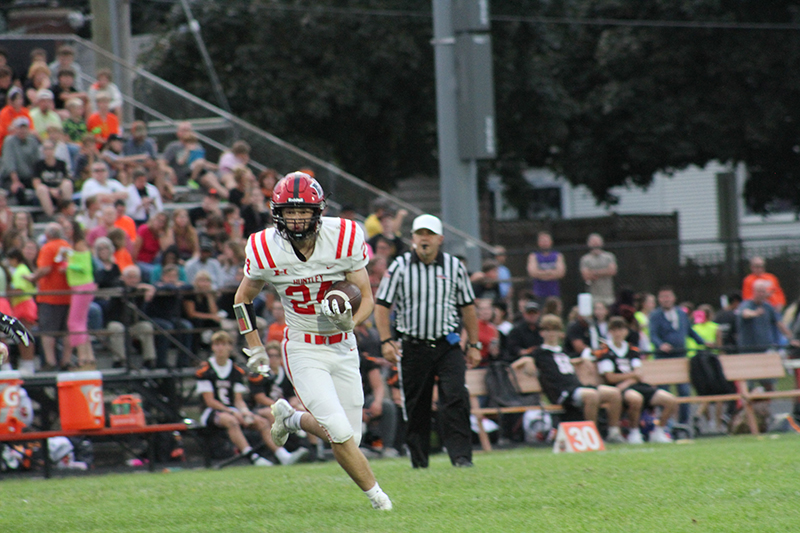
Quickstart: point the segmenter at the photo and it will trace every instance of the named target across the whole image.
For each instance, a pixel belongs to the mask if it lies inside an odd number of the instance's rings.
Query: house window
[[[557,219],[562,217],[561,187],[555,186],[547,187],[533,187],[527,192],[526,196],[527,200],[526,219]]]
[[[490,176],[488,186],[493,196],[494,212],[496,220],[541,219],[558,219],[563,217],[563,185],[555,181],[551,173],[543,176],[541,171],[530,171],[524,176],[529,185],[522,190],[515,190],[513,202],[508,200],[506,193],[506,187],[499,176]]]

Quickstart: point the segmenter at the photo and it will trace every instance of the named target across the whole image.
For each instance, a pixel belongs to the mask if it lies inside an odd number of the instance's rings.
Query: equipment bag
[[[526,405],[520,394],[519,387],[509,364],[501,361],[491,361],[487,369],[485,380],[488,396],[488,407],[512,407]]]
[[[700,396],[707,395],[735,393],[737,389],[733,383],[726,380],[724,374],[719,358],[715,355],[706,351],[699,351],[690,361],[690,377],[692,384]]]

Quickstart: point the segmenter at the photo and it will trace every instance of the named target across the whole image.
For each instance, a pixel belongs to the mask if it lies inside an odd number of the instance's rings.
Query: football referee
[[[473,302],[474,296],[467,270],[458,258],[439,251],[443,240],[442,223],[437,217],[425,214],[415,218],[412,227],[412,250],[397,257],[389,267],[378,289],[374,314],[381,341],[382,354],[389,361],[397,364],[400,373],[407,417],[407,440],[413,468],[428,468],[433,385],[438,377],[438,410],[443,443],[454,466],[472,467],[472,456],[469,397],[465,384],[466,366],[473,367],[481,361],[476,312]],[[467,361],[461,348],[459,312],[468,336]],[[390,312],[393,304],[396,312],[396,328],[401,344],[391,336]]]

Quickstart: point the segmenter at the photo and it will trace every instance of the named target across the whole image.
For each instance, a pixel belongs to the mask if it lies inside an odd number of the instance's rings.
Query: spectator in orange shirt
[[[33,283],[38,283],[37,288],[40,293],[51,291],[70,291],[66,276],[66,270],[68,255],[71,249],[69,243],[65,240],[62,227],[57,223],[51,223],[46,226],[45,234],[47,241],[40,250],[37,261],[37,270],[26,278]],[[39,317],[39,329],[44,332],[66,331],[68,314],[71,300],[71,295],[67,292],[63,294],[39,294],[37,298]],[[56,348],[56,337],[42,334],[41,340],[46,362],[45,370],[53,370],[57,369]]]
[[[97,145],[98,150],[102,149],[108,138],[112,134],[122,135],[119,119],[116,115],[110,112],[110,94],[103,92],[97,93],[97,111],[91,114],[87,120],[87,128],[88,132],[94,135]]]
[[[108,232],[107,237],[111,240],[114,247],[114,252],[113,254],[114,260],[122,272],[127,267],[135,264],[128,248],[130,244],[124,230],[118,227],[115,227]]]
[[[33,124],[30,114],[27,108],[23,107],[24,99],[22,90],[15,86],[9,90],[7,98],[7,105],[0,110],[0,154],[2,150],[2,143],[6,136],[10,133],[11,125],[15,119],[21,116],[28,118],[29,124]]]
[[[767,300],[773,308],[780,313],[786,304],[786,298],[778,279],[775,275],[766,272],[765,265],[765,261],[763,257],[756,256],[751,259],[750,264],[751,273],[744,278],[742,290],[742,296],[743,300],[752,300],[754,293],[753,287],[756,281],[760,280],[764,280],[769,283],[768,296]]]
[[[114,206],[116,213],[116,219],[114,223],[114,226],[123,230],[131,243],[135,242],[137,233],[136,232],[137,228],[133,219],[126,214],[127,208],[125,200],[119,199],[114,201]]]
[[[285,314],[283,306],[281,302],[277,300],[273,302],[271,309],[271,313],[275,321],[271,323],[268,329],[265,344],[271,341],[282,342],[284,335],[284,331],[287,326],[285,320]]]

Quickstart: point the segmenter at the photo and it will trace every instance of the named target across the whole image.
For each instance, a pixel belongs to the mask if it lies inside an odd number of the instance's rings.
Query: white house
[[[741,239],[746,250],[750,250],[752,254],[771,255],[787,249],[800,251],[800,222],[790,207],[765,217],[754,214],[747,209],[742,197],[746,174],[744,164],[734,167],[712,162],[702,168],[692,166],[671,175],[660,173],[656,175],[650,187],[644,189],[634,186],[613,188],[610,192],[619,198],[618,204],[611,206],[598,205],[591,193],[585,186],[574,187],[548,170],[532,169],[524,176],[534,189],[528,215],[532,217],[580,218],[602,216],[612,213],[625,214],[678,214],[682,259],[691,258],[698,263],[717,262],[724,252],[724,239]],[[502,184],[498,177],[490,180],[490,188],[494,193],[495,211],[499,219],[515,219],[518,215],[517,211],[507,205],[502,196]]]

